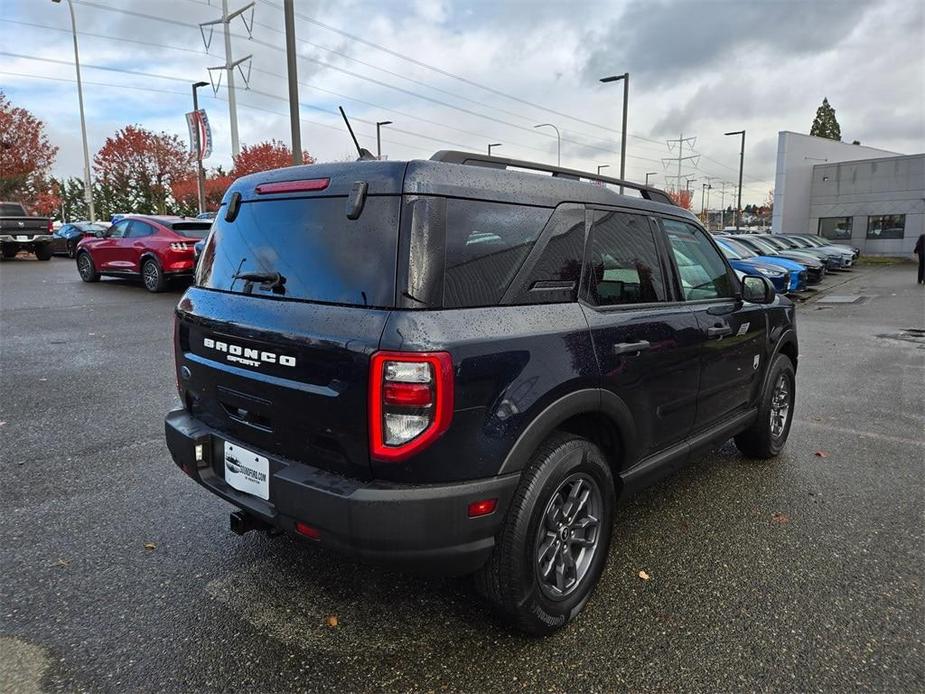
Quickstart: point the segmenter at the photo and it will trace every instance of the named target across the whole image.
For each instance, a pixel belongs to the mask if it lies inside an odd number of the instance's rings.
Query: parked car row
[[[819,283],[829,271],[849,270],[860,255],[859,249],[844,245],[830,244],[824,239],[807,235],[734,234],[716,234],[716,241],[734,269],[747,274],[758,273],[768,278],[780,293],[793,293],[803,291],[810,285]]]

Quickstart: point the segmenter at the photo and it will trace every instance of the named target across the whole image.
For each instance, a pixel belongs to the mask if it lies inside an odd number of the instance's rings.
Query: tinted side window
[[[576,300],[581,273],[585,236],[585,210],[582,204],[566,203],[557,207],[524,264],[507,295],[511,303],[523,304],[572,302]]]
[[[588,301],[593,305],[602,306],[666,301],[666,290],[656,242],[647,218],[642,216],[619,212],[595,211],[588,244]]]
[[[110,238],[123,238],[127,231],[129,226],[130,220],[124,220],[119,222],[111,227],[111,232],[109,235]]]
[[[129,229],[127,234],[125,234],[125,238],[137,238],[150,236],[154,233],[154,229],[149,224],[135,220],[134,220],[129,223]]]
[[[690,224],[667,219],[659,220],[667,235],[678,268],[685,300],[698,300],[720,298],[732,298],[735,293],[726,265],[718,251],[712,245],[702,230]]]
[[[536,239],[551,215],[551,209],[489,202],[449,199],[446,206],[446,234],[444,288],[444,307],[451,308],[484,306],[497,304],[531,250]]]

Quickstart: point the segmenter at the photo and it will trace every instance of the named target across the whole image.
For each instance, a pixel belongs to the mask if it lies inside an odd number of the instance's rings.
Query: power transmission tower
[[[222,0],[222,18],[199,24],[206,52],[209,48],[213,37],[214,25],[223,24],[225,56],[225,65],[208,68],[213,90],[217,93],[221,80],[220,72],[217,82],[212,79],[213,70],[225,70],[227,77],[227,81],[231,134],[232,153],[233,157],[237,157],[239,153],[239,144],[234,74],[236,67],[240,73],[246,88],[249,84],[251,63],[248,63],[248,70],[246,74],[240,66],[251,59],[253,55],[248,55],[235,61],[232,56],[230,24],[233,19],[240,16],[249,36],[252,36],[255,2],[251,2],[235,11],[228,13],[228,0]],[[250,20],[246,19],[245,14],[250,9]],[[204,27],[210,27],[207,38]]]
[[[663,167],[667,168],[670,164],[677,163],[677,175],[665,175],[666,183],[670,180],[674,180],[674,189],[679,192],[682,188],[682,184],[686,179],[688,184],[694,179],[691,173],[682,173],[683,166],[685,161],[692,161],[695,168],[701,155],[692,153],[697,137],[689,137],[685,138],[681,132],[679,138],[666,140],[666,142],[669,152],[674,152],[677,148],[677,157],[662,158]],[[685,156],[685,150],[691,153]]]
[[[732,185],[731,183],[726,181],[721,181],[721,219],[720,226],[721,230],[725,228],[725,190],[726,186]]]

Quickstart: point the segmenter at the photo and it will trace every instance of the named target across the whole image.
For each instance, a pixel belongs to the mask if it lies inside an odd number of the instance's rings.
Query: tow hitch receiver
[[[231,531],[238,535],[242,535],[252,530],[268,530],[272,527],[263,521],[243,511],[238,510],[230,514],[230,527]]]

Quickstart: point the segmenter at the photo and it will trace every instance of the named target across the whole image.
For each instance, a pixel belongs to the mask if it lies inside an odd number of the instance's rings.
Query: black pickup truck
[[[52,256],[52,219],[45,217],[30,216],[21,203],[0,201],[0,252],[5,260],[15,257],[19,252],[24,251],[34,253],[39,260],[49,260]]]

